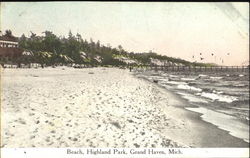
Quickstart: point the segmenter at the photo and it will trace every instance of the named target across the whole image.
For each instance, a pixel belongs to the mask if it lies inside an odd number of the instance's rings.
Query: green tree
[[[6,30],[5,32],[5,36],[9,37],[13,37],[12,32],[11,30]]]

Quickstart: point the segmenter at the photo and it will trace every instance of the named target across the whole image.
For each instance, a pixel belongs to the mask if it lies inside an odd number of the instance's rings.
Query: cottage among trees
[[[14,61],[19,58],[22,54],[22,49],[19,48],[18,42],[18,38],[13,36],[11,31],[10,30],[6,30],[5,34],[3,36],[1,30],[0,32],[0,64],[3,65],[5,63],[10,63]]]

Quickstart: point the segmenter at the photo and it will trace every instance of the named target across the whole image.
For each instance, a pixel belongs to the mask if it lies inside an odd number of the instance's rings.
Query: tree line
[[[178,63],[184,65],[204,66],[206,64],[200,63],[192,63],[188,61],[182,59],[170,57],[164,55],[160,55],[152,51],[139,53],[129,52],[123,49],[121,45],[116,48],[112,48],[109,44],[106,46],[100,43],[100,41],[94,42],[91,38],[89,42],[78,33],[74,36],[70,30],[67,37],[61,37],[56,36],[53,32],[49,31],[44,31],[42,36],[39,36],[32,32],[28,38],[23,34],[19,39],[18,37],[19,46],[23,51],[23,55],[14,61],[20,64],[21,63],[25,64],[36,63],[40,63],[41,65],[45,65],[72,64],[81,64],[93,66],[104,65],[122,66],[126,66],[129,64],[115,57],[125,57],[132,60],[138,61],[137,63],[133,63],[133,65],[151,65],[151,59],[157,59],[161,61],[166,61],[174,63]],[[8,36],[12,36],[11,31],[7,29]]]

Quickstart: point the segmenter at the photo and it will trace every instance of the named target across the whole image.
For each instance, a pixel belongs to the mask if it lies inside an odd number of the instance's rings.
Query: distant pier
[[[177,71],[184,72],[182,71],[191,72],[249,72],[249,66],[136,66],[138,67],[133,67],[137,70],[143,69],[144,70],[164,71],[175,72],[179,72]]]

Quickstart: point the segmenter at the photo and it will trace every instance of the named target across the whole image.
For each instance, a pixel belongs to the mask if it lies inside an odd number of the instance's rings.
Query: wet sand
[[[183,100],[174,94],[152,83],[135,77],[127,70],[112,68],[96,68],[76,69],[64,67],[58,67],[56,68],[34,69],[3,69],[1,76],[2,87],[1,116],[1,134],[2,138],[1,147],[124,147],[128,148],[141,147],[244,147],[248,147],[249,144],[239,139],[229,135],[227,132],[219,129],[213,125],[202,121],[198,114],[184,109],[188,103]]]

